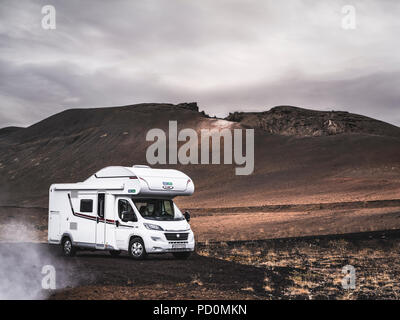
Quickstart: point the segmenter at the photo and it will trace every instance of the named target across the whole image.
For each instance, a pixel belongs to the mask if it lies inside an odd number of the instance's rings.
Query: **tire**
[[[114,257],[116,257],[120,255],[121,253],[121,251],[119,250],[112,250],[108,252],[110,253],[110,255]]]
[[[133,259],[140,260],[145,258],[147,254],[145,248],[143,240],[140,238],[133,238],[130,242],[128,250],[129,252],[129,254]]]
[[[76,252],[76,248],[72,245],[72,242],[70,238],[69,237],[65,237],[62,242],[62,252],[65,257],[71,257],[75,256]]]
[[[191,252],[172,252],[173,256],[177,259],[184,260],[189,258],[191,254]]]

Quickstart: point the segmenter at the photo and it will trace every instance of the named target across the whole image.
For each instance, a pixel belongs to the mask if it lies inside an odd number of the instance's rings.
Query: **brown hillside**
[[[198,131],[204,128],[242,128],[255,127],[255,170],[251,176],[235,176],[235,165],[169,165],[159,167],[178,168],[193,178],[197,190],[193,197],[177,199],[181,205],[194,208],[213,207],[252,206],[267,204],[298,203],[311,203],[395,198],[400,196],[400,147],[399,128],[372,119],[358,122],[356,127],[349,125],[343,118],[340,122],[344,128],[353,128],[340,134],[304,134],[313,130],[296,128],[289,136],[290,125],[271,133],[262,126],[245,120],[249,115],[241,113],[241,119],[231,116],[227,118],[238,122],[211,118],[198,111],[196,104],[142,104],[130,106],[90,109],[74,109],[61,112],[23,130],[13,130],[0,136],[0,205],[47,206],[47,192],[51,183],[82,181],[101,168],[110,165],[122,165],[145,164],[146,149],[150,143],[145,141],[145,133],[152,128],[168,129],[168,120],[177,120],[179,129],[190,127]],[[311,116],[311,124],[305,127],[318,128],[322,120],[314,120]],[[297,122],[296,118],[287,120],[291,123]],[[304,110],[296,108],[297,112]]]

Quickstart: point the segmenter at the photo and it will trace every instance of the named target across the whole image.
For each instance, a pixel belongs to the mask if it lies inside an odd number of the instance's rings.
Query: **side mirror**
[[[121,214],[121,219],[123,222],[134,221],[136,220],[135,217],[134,213],[126,211],[123,211]]]
[[[190,222],[190,213],[187,211],[185,211],[184,214],[184,216],[188,223]]]

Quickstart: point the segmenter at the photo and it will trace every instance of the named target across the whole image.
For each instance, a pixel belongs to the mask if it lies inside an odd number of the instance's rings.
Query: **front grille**
[[[188,239],[188,233],[165,233],[166,239],[169,240],[176,241],[180,241],[178,240],[184,241]]]

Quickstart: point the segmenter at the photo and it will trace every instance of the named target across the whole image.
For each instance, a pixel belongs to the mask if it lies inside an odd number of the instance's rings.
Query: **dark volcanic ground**
[[[400,276],[400,231],[396,231],[354,234],[346,236],[334,236],[273,240],[253,242],[236,242],[207,245],[203,244],[198,247],[198,253],[186,261],[175,260],[169,255],[153,256],[143,261],[135,261],[126,256],[115,258],[103,252],[82,252],[73,258],[65,258],[59,255],[59,248],[41,244],[22,243],[16,244],[0,243],[1,269],[8,269],[8,277],[3,277],[0,283],[1,298],[97,299],[246,299],[397,299],[400,292],[399,282]],[[341,287],[342,267],[349,263],[356,268],[356,290],[346,290]],[[44,276],[41,272],[44,265],[53,265],[56,271],[57,290],[41,290],[41,281]]]
[[[253,297],[240,290],[244,287],[254,287],[260,296],[264,290],[262,289],[264,273],[260,268],[238,264],[196,254],[186,261],[176,260],[170,255],[153,255],[142,261],[134,261],[127,255],[112,257],[106,252],[79,252],[75,258],[64,258],[58,246],[50,246],[46,244],[20,243],[0,243],[0,255],[2,262],[2,269],[12,269],[13,276],[0,281],[1,298],[70,298],[99,299],[110,298],[125,299],[176,298],[178,293],[184,298],[207,298],[208,294],[203,293],[203,284],[207,292],[217,292],[219,297],[224,297],[224,291],[235,294],[238,298]],[[53,291],[41,290],[42,268],[46,265],[51,265],[55,267],[56,273],[56,283],[59,290]],[[112,288],[112,296],[104,296]],[[149,293],[147,288],[153,288]]]

